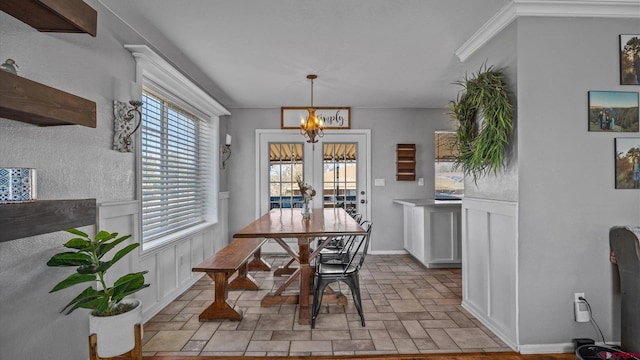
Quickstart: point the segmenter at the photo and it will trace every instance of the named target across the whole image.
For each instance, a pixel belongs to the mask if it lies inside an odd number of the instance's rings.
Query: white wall
[[[518,281],[517,260],[518,254],[517,249],[518,153],[517,149],[518,141],[517,77],[517,27],[512,23],[464,63],[467,74],[477,73],[484,65],[502,69],[513,96],[513,128],[505,156],[505,166],[499,170],[497,174],[490,173],[474,182],[471,177],[465,177],[465,196],[462,207],[463,293],[463,306],[514,349],[518,349],[518,308],[517,287]]]
[[[116,93],[127,91],[128,85],[134,77],[135,65],[131,56],[115,38],[120,35],[105,31],[103,21],[99,22],[98,36],[94,39],[90,35],[41,33],[0,11],[0,57],[14,59],[20,67],[19,75],[89,99],[97,103],[97,129],[79,126],[39,127],[10,120],[0,119],[0,166],[35,167],[38,171],[38,199],[96,198],[100,201],[106,199],[131,199],[135,195],[134,155],[110,150],[112,138],[112,101]],[[59,232],[0,243],[0,321],[0,359],[87,359],[88,316],[82,309],[67,317],[58,313],[75,294],[71,291],[48,294],[53,285],[68,275],[68,269],[47,268],[45,264],[49,257],[60,250],[60,245],[69,238],[66,233]],[[92,232],[94,227],[84,227],[85,231]]]
[[[434,187],[434,130],[450,130],[454,128],[454,124],[448,117],[446,109],[352,109],[352,129],[371,129],[372,158],[372,179],[386,179],[386,187],[372,187],[370,191],[372,206],[371,218],[375,223],[372,236],[376,239],[372,246],[372,251],[403,251],[403,231],[402,206],[391,202],[395,198],[418,198],[433,197]],[[228,168],[229,180],[228,187],[231,192],[229,229],[232,234],[253,221],[255,216],[255,129],[280,128],[280,109],[231,109],[232,115],[229,120],[228,129],[233,138],[233,154]],[[417,143],[417,177],[425,177],[425,186],[419,187],[416,182],[395,181],[396,143]]]
[[[492,201],[506,205],[512,202],[518,208],[512,239],[505,239],[503,234],[490,235],[489,243],[505,243],[500,248],[469,251],[470,263],[491,274],[490,263],[501,250],[507,257],[504,262],[517,269],[508,279],[496,283],[484,280],[484,289],[473,288],[482,277],[471,278],[477,271],[468,268],[468,295],[481,294],[473,301],[481,308],[491,309],[486,300],[502,299],[502,306],[517,313],[516,333],[510,338],[517,339],[516,347],[524,353],[572,351],[571,338],[588,337],[600,340],[599,335],[590,323],[574,323],[572,309],[573,293],[584,291],[607,341],[619,341],[620,315],[617,269],[609,263],[608,230],[613,225],[637,225],[640,195],[632,190],[614,190],[614,137],[638,137],[637,133],[592,133],[587,131],[587,92],[591,90],[638,91],[638,86],[619,86],[618,35],[638,32],[640,20],[577,18],[519,18],[465,63],[470,72],[484,62],[503,66],[517,96],[516,130],[511,145],[516,147],[505,174],[480,180],[477,187],[468,187],[465,195],[485,201],[484,211]],[[473,216],[468,216],[466,226],[469,234],[483,234],[481,224],[474,223]],[[496,325],[496,316],[486,312],[484,320],[488,326]],[[517,285],[517,294],[513,295],[513,279]],[[510,224],[503,224],[502,228],[511,228]],[[514,251],[513,241],[518,242]]]
[[[640,20],[600,19],[551,19],[527,18],[518,20],[519,169],[520,327],[520,343],[535,350],[537,344],[567,344],[575,337],[599,337],[591,325],[574,323],[571,307],[574,292],[584,292],[607,341],[619,340],[620,316],[617,269],[609,263],[608,230],[615,225],[638,225],[640,193],[635,190],[614,190],[614,137],[638,137],[638,133],[599,133],[587,131],[588,90],[639,91],[639,86],[619,86],[618,34],[638,34]]]
[[[97,102],[97,129],[79,126],[40,127],[0,118],[0,167],[35,167],[38,171],[38,199],[96,198],[98,203],[135,199],[135,162],[133,153],[121,153],[111,150],[113,119],[112,100],[129,100],[129,84],[135,77],[135,63],[130,53],[122,45],[126,43],[145,44],[144,40],[102,7],[97,0],[85,1],[98,11],[98,35],[94,38],[85,34],[42,33],[0,11],[0,59],[12,58],[18,63],[19,75]],[[0,359],[58,359],[79,360],[88,358],[88,318],[85,310],[78,310],[68,317],[58,313],[75,294],[72,290],[49,294],[48,290],[70,273],[64,268],[46,268],[46,262],[69,237],[65,232],[57,232],[0,243],[0,355]],[[191,78],[204,78],[197,68],[178,55],[172,62],[190,71]],[[171,44],[156,37],[157,41],[153,47],[171,54],[178,53]],[[81,229],[90,233],[96,230],[93,225]],[[165,270],[175,272],[178,264],[174,263]]]

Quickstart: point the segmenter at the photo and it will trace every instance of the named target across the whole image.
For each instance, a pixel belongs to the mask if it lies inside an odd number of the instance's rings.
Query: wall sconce
[[[143,104],[141,100],[142,88],[133,81],[131,84],[131,96],[134,100],[130,100],[128,104],[114,99],[114,132],[113,149],[122,152],[133,152],[132,139],[133,134],[140,128],[141,122],[141,107]]]
[[[226,133],[226,138],[225,145],[221,147],[221,168],[224,169],[226,168],[226,163],[229,159],[231,155],[231,139],[232,139],[231,135],[227,134]]]

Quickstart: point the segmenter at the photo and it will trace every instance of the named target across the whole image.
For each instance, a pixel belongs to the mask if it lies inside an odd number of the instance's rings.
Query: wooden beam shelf
[[[96,220],[96,199],[78,199],[76,200],[40,200],[32,202],[5,204],[0,204],[0,242],[24,238],[36,235],[48,233],[78,227],[95,224]]]
[[[0,10],[20,20],[41,32],[87,33],[95,37],[97,32],[97,11],[85,3],[81,0],[2,0],[0,3]]]
[[[5,71],[0,71],[0,117],[34,124],[40,126],[73,125],[81,125],[96,128],[96,103],[92,101],[56,89]]]
[[[416,144],[397,144],[396,152],[397,158],[396,164],[397,170],[396,174],[397,178],[397,181],[415,181],[416,175]]]

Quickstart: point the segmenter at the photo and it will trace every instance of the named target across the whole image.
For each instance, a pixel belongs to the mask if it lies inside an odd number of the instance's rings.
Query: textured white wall
[[[111,150],[113,120],[112,99],[128,100],[130,84],[135,78],[135,61],[122,44],[147,44],[143,39],[111,14],[96,0],[85,1],[98,11],[98,35],[94,38],[85,34],[42,33],[0,11],[0,62],[10,57],[18,63],[20,75],[33,80],[94,101],[97,105],[97,128],[66,126],[41,128],[28,124],[0,118],[0,167],[35,167],[38,171],[38,199],[96,198],[98,203],[135,199],[135,162],[133,153],[121,153]],[[0,355],[0,359],[58,359],[79,360],[88,358],[88,323],[86,310],[79,310],[67,317],[58,312],[76,293],[71,290],[48,295],[52,286],[68,275],[69,269],[46,268],[46,262],[69,237],[64,231],[0,243]],[[201,87],[210,93],[217,88],[171,44],[156,34],[151,46],[163,53],[172,55],[172,62],[192,78],[202,79]],[[82,229],[90,233],[96,229],[93,225]],[[175,272],[175,266],[167,266],[167,270]]]
[[[449,120],[446,109],[352,109],[352,129],[371,129],[372,166],[371,173],[373,179],[386,179],[386,187],[371,187],[370,191],[372,206],[371,218],[375,223],[372,236],[376,239],[372,246],[374,251],[403,251],[403,233],[402,206],[391,202],[395,198],[420,198],[433,197],[434,177],[433,155],[434,151],[434,130],[452,130],[455,124]],[[233,155],[228,171],[230,180],[228,187],[231,193],[230,206],[229,228],[231,235],[255,219],[255,129],[280,128],[280,109],[233,109],[228,125],[229,131],[233,136]],[[396,151],[396,143],[417,143],[417,177],[425,177],[425,186],[419,187],[416,182],[395,181]]]
[[[81,34],[41,33],[0,11],[0,58],[13,58],[20,67],[19,74],[30,79],[95,101],[97,105],[97,129],[79,126],[40,127],[0,118],[0,166],[35,167],[38,171],[38,199],[97,198],[98,202],[134,198],[134,154],[110,151],[112,138],[112,99],[120,94],[126,99],[130,82],[134,77],[135,65],[131,56],[114,37],[119,35],[108,32],[100,25],[97,38]],[[70,317],[59,314],[60,309],[75,295],[75,291],[64,291],[54,294],[47,294],[53,285],[68,275],[68,269],[46,268],[46,262],[68,237],[63,231],[0,244],[0,321],[3,325],[0,329],[0,359],[86,359],[88,355],[87,339],[88,325],[86,313],[77,310]],[[87,227],[86,231],[93,232],[93,227]]]

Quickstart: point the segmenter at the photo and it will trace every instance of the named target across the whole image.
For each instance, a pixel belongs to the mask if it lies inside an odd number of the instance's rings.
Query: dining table
[[[312,279],[314,272],[311,263],[325,246],[338,236],[366,235],[366,230],[342,208],[331,208],[314,208],[309,218],[303,218],[301,208],[276,208],[263,215],[233,235],[233,238],[265,238],[274,240],[291,256],[291,260],[285,267],[276,270],[275,274],[288,274],[288,279],[276,290],[266,295],[261,302],[261,306],[269,306],[277,304],[297,303],[299,308],[298,324],[310,324],[312,295]],[[285,290],[293,284],[297,278],[299,282],[298,294],[290,295],[285,294]],[[330,302],[339,302],[346,306],[346,298],[338,294],[326,294],[333,297],[333,301],[325,299]],[[297,244],[297,248],[290,246],[286,239],[297,239],[291,245]],[[289,266],[294,262],[299,263],[297,268]],[[314,243],[317,238],[322,240]]]

